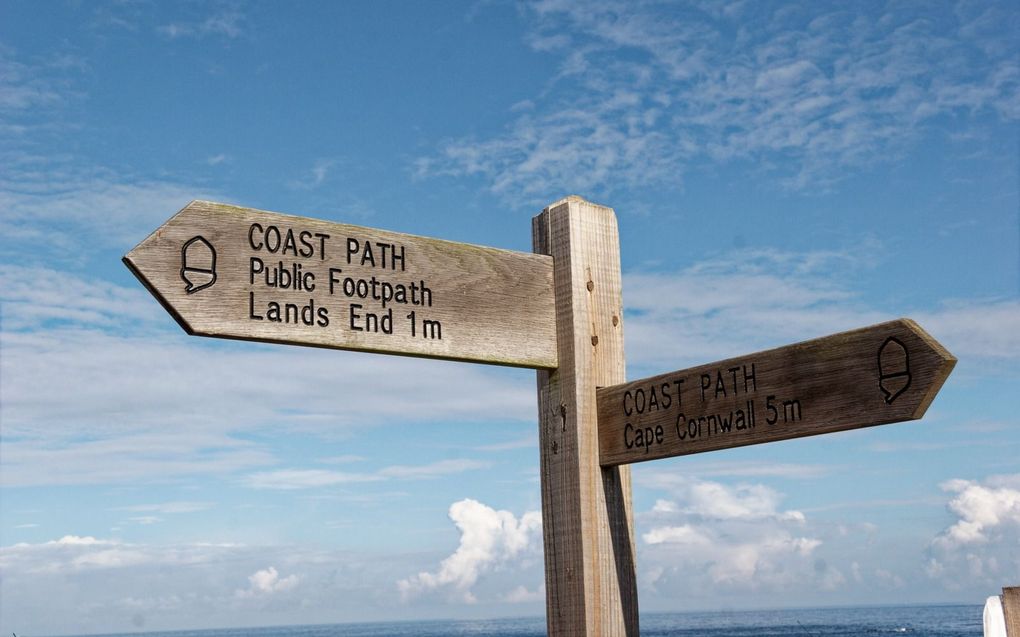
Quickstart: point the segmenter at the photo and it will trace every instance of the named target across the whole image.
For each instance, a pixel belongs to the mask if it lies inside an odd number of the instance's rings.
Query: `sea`
[[[924,606],[896,606],[757,611],[729,611],[641,614],[640,631],[642,637],[897,637],[905,635],[913,637],[982,637],[982,605],[928,605]],[[261,627],[137,633],[118,633],[117,637],[538,637],[546,635],[544,617],[460,621],[423,621]]]

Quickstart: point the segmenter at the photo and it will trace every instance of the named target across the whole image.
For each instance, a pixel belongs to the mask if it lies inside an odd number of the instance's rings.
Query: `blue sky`
[[[1020,579],[1020,382],[1019,9],[1011,2],[711,3],[282,3],[18,2],[0,1],[0,444],[0,631],[34,634],[423,618],[540,615],[544,609],[534,372],[524,370],[188,337],[120,263],[121,256],[191,199],[204,199],[529,252],[531,217],[552,201],[573,193],[616,208],[621,233],[628,378],[638,378],[909,315],[960,359],[923,421],[635,465],[634,497],[641,611],[924,602],[977,602]]]

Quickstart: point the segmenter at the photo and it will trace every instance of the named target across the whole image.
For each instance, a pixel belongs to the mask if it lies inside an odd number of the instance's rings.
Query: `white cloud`
[[[162,503],[144,504],[117,507],[110,509],[114,511],[147,512],[166,514],[189,513],[207,510],[216,505],[212,502],[182,501],[174,501]]]
[[[798,253],[759,251],[732,258],[705,261],[678,272],[632,272],[624,275],[627,315],[627,349],[632,365],[673,369],[686,362],[696,364],[898,318],[905,315],[911,317],[961,360],[984,359],[1009,363],[1020,361],[1020,301],[1005,299],[977,299],[948,301],[936,309],[913,310],[901,307],[894,315],[864,304],[853,286],[856,274],[865,264],[857,255],[835,251]],[[768,296],[758,293],[764,289],[770,290]]]
[[[3,599],[2,626],[19,634],[104,634],[133,629],[144,623],[146,630],[179,630],[211,625],[267,625],[284,617],[300,617],[306,623],[328,623],[414,617],[393,607],[392,595],[379,595],[379,591],[392,590],[393,581],[413,563],[406,555],[383,552],[320,549],[299,545],[248,545],[219,541],[162,544],[132,543],[94,537],[70,535],[57,540],[0,547],[0,593]]]
[[[931,20],[926,12],[906,9],[887,13],[848,12],[823,4],[807,5],[793,11],[767,4],[674,5],[665,13],[657,3],[548,1],[526,4],[533,26],[526,40],[536,51],[559,57],[560,71],[541,95],[521,110],[502,133],[486,138],[461,138],[447,141],[436,154],[417,161],[419,175],[480,176],[493,191],[512,199],[546,200],[561,191],[603,193],[617,184],[633,187],[648,184],[678,185],[688,167],[705,162],[748,161],[777,176],[789,188],[823,187],[853,171],[894,156],[913,143],[937,115],[991,113],[1007,119],[1018,116],[1020,82],[1006,19],[976,36],[968,16],[949,26]]]
[[[398,479],[418,480],[488,468],[491,463],[466,459],[447,459],[424,465],[397,465],[386,467],[374,473],[354,473],[315,469],[291,469],[262,472],[245,476],[242,483],[251,488],[290,490],[326,487],[335,485]]]
[[[520,604],[541,602],[545,600],[545,589],[544,585],[540,585],[536,590],[532,591],[522,585],[520,585],[508,592],[502,597],[502,601],[512,604]]]
[[[668,478],[661,474],[655,482],[656,487],[667,491],[672,499],[658,499],[651,510],[636,514],[638,528],[647,528],[638,535],[643,543],[639,552],[639,570],[654,566],[654,576],[644,582],[655,593],[669,589],[675,577],[687,589],[695,589],[709,596],[720,588],[777,591],[806,582],[813,582],[822,587],[837,587],[845,581],[839,571],[813,558],[822,543],[821,539],[804,534],[805,517],[800,511],[784,511],[777,507],[782,495],[770,488],[759,484],[729,486],[719,483],[686,478],[675,473]],[[641,486],[653,486],[644,481]]]
[[[281,578],[275,567],[271,566],[267,568],[257,571],[248,577],[249,585],[248,589],[238,589],[234,594],[240,598],[248,598],[269,595],[289,590],[297,586],[299,580],[298,576],[294,574]]]
[[[366,354],[203,341],[184,336],[140,286],[123,287],[64,270],[7,266],[0,269],[0,295],[4,312],[1,404],[6,437],[1,465],[4,485],[96,483],[171,478],[182,475],[230,473],[275,462],[264,446],[238,434],[281,428],[332,437],[384,423],[409,423],[435,419],[454,421],[477,419],[479,413],[498,413],[504,418],[529,422],[533,419],[534,385],[525,372]],[[428,468],[392,468],[393,476],[411,471],[436,474],[481,467],[451,461]],[[336,374],[338,360],[359,370],[338,385]],[[406,388],[397,394],[389,390],[394,385]]]
[[[643,534],[642,538],[645,543],[651,545],[667,543],[681,545],[689,549],[696,549],[700,546],[711,546],[711,540],[704,532],[690,525],[682,525],[680,526],[670,526],[656,527],[647,533]],[[657,511],[662,512],[661,508],[657,506]]]
[[[490,467],[492,463],[468,459],[447,459],[424,465],[417,466],[405,465],[397,465],[384,468],[379,472],[379,476],[403,479],[420,479],[460,473],[467,471],[483,469]]]
[[[150,525],[158,523],[163,521],[163,518],[156,516],[136,516],[128,518],[128,520],[137,524],[144,525]]]
[[[300,190],[312,190],[322,185],[327,179],[334,168],[340,161],[336,159],[321,158],[314,161],[312,166],[303,177],[299,179],[291,180],[288,185],[292,188]]]
[[[689,471],[652,470],[635,475],[635,480],[639,487],[666,490],[676,501],[658,499],[653,508],[653,513],[678,513],[703,519],[718,520],[753,520],[770,519],[798,522],[804,521],[804,516],[800,511],[792,510],[783,511],[778,507],[783,496],[775,490],[762,484],[742,484],[731,486],[691,477]]]
[[[483,574],[499,569],[528,551],[537,551],[541,538],[541,514],[536,511],[526,512],[519,519],[507,511],[498,511],[472,499],[465,499],[451,504],[449,515],[461,534],[460,543],[456,551],[441,562],[436,572],[422,572],[398,581],[398,588],[404,600],[422,593],[442,589],[451,590],[462,602],[471,603],[477,601],[471,589]]]
[[[957,520],[932,540],[924,569],[927,576],[947,590],[954,591],[974,590],[979,587],[996,588],[1020,571],[1020,473],[989,477],[982,481],[955,479],[942,482],[941,489],[952,496],[946,507]]]
[[[221,36],[230,39],[234,39],[242,35],[244,31],[242,26],[245,20],[244,16],[237,10],[222,10],[202,20],[191,22],[174,22],[158,26],[156,30],[167,38],[174,39],[189,37]]]
[[[378,476],[314,469],[290,469],[256,473],[246,476],[244,480],[245,486],[257,489],[267,489],[290,490],[323,487],[380,480]]]
[[[8,171],[0,176],[0,208],[6,212],[0,222],[0,230],[11,239],[3,253],[29,249],[43,241],[52,248],[48,254],[52,263],[59,258],[78,265],[97,250],[112,248],[125,252],[193,199],[225,200],[223,195],[192,184],[146,179],[136,179],[101,168],[76,168],[58,158],[49,158],[43,163],[27,158],[14,158]]]
[[[946,492],[956,494],[948,504],[949,510],[960,518],[934,541],[938,547],[949,550],[967,547],[969,545],[986,543],[1011,532],[1020,531],[1020,488],[1013,488],[1006,486],[987,486],[971,480],[954,479],[944,482],[940,487]]]

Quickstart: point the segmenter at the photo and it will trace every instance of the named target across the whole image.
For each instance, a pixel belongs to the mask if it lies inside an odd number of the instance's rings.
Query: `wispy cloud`
[[[8,170],[0,174],[0,207],[6,212],[0,220],[0,229],[9,239],[0,255],[32,258],[31,246],[44,242],[53,249],[47,252],[50,264],[57,260],[81,263],[99,250],[112,248],[126,251],[156,228],[172,214],[194,199],[226,200],[225,196],[202,187],[169,181],[133,178],[102,168],[81,168],[67,158],[51,157],[44,160],[24,154],[12,158]]]
[[[116,511],[141,512],[147,512],[165,514],[189,513],[202,511],[210,509],[215,506],[215,502],[193,501],[173,501],[160,503],[144,504],[116,507],[109,510]]]
[[[289,469],[255,473],[244,477],[243,485],[256,489],[292,490],[336,486],[336,485],[369,482],[381,480],[379,476],[368,474],[354,473],[315,469]]]
[[[902,153],[937,116],[988,114],[1011,120],[1020,114],[1020,73],[1008,7],[992,7],[989,14],[963,11],[936,19],[921,5],[868,14],[820,4],[741,3],[724,5],[694,2],[676,4],[543,0],[526,5],[533,29],[527,42],[537,51],[559,57],[559,74],[542,94],[529,102],[500,135],[448,140],[435,154],[418,159],[417,175],[478,176],[495,192],[508,197],[542,201],[568,190],[604,195],[616,184],[632,187],[650,183],[678,186],[689,167],[699,162],[750,161],[791,189],[822,188],[854,170]]]
[[[188,22],[184,21],[172,22],[158,26],[156,30],[161,34],[169,39],[188,38],[200,38],[210,36],[218,36],[233,39],[240,37],[244,32],[245,16],[239,11],[235,9],[229,9],[219,11],[203,19]]]
[[[7,486],[34,484],[67,484],[170,479],[182,475],[235,473],[277,463],[267,449],[242,435],[272,427],[333,437],[383,422],[418,422],[425,418],[462,421],[491,410],[515,421],[533,419],[533,385],[508,371],[412,359],[306,349],[254,346],[209,347],[210,343],[184,337],[143,289],[115,285],[71,271],[9,266],[0,270],[0,294],[3,315],[0,402],[4,424],[3,483]],[[360,371],[338,387],[336,381],[336,357],[343,357]],[[451,462],[427,468],[393,468],[393,472],[443,473],[462,467]],[[408,389],[397,395],[388,390],[395,382]],[[451,388],[458,388],[458,400],[450,400]],[[338,413],[335,401],[342,401],[346,408]],[[275,378],[272,383],[259,383],[258,378]],[[295,372],[284,377],[278,374],[287,368]]]
[[[319,549],[292,545],[250,545],[219,541],[155,543],[133,542],[83,535],[67,535],[56,540],[0,546],[0,567],[4,575],[4,621],[28,625],[41,634],[112,633],[132,621],[134,626],[165,630],[194,628],[196,615],[208,618],[225,611],[252,624],[268,624],[283,611],[324,623],[342,618],[367,620],[371,615],[394,617],[392,600],[378,595],[377,591],[392,590],[394,580],[417,563],[406,555]]]
[[[310,169],[301,178],[290,181],[289,184],[291,188],[302,190],[312,190],[322,185],[327,179],[333,169],[339,161],[335,159],[320,158],[315,161]]]
[[[468,459],[447,459],[424,465],[397,465],[386,467],[379,472],[379,476],[402,479],[423,479],[489,468],[491,463],[483,461]]]
[[[258,489],[290,490],[311,489],[356,483],[375,482],[392,479],[418,480],[488,468],[490,463],[468,459],[449,459],[423,465],[396,465],[386,467],[375,472],[361,473],[345,472],[317,469],[289,469],[260,472],[246,476],[241,483],[248,487]]]
[[[836,251],[797,253],[758,250],[733,259],[725,255],[676,272],[631,272],[624,275],[627,346],[632,365],[643,368],[674,369],[686,362],[697,364],[907,316],[915,319],[960,359],[998,361],[1012,364],[1020,360],[1020,303],[1013,299],[974,299],[947,301],[935,309],[900,307],[893,314],[865,303],[853,282],[865,266],[853,253]]]

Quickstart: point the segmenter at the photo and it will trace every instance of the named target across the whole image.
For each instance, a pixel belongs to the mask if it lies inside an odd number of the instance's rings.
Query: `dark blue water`
[[[647,614],[641,617],[641,637],[901,637],[982,637],[982,606],[978,605],[918,606],[792,610]],[[139,633],[121,633],[118,637],[461,637],[539,637],[545,635],[544,618],[343,624]]]

